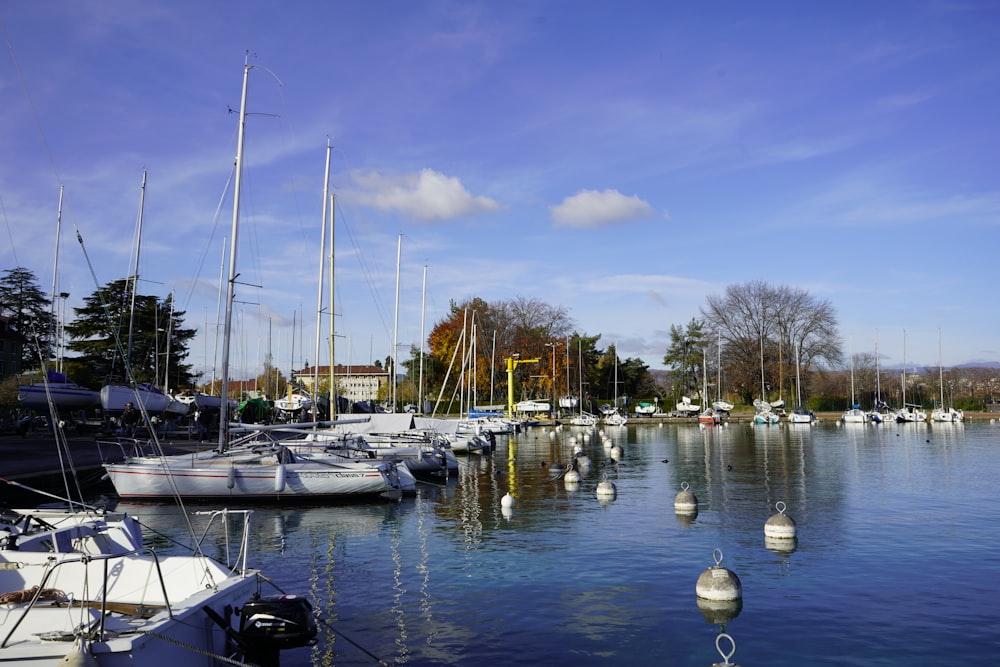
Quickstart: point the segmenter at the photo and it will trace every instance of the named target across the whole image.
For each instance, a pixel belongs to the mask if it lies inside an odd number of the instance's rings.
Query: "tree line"
[[[397,408],[422,396],[445,412],[455,412],[459,405],[501,405],[507,401],[507,359],[517,359],[514,377],[516,400],[534,399],[555,402],[562,395],[581,395],[589,410],[617,395],[624,406],[640,400],[662,400],[665,412],[683,396],[751,404],[755,399],[795,401],[798,395],[813,410],[840,410],[846,406],[843,356],[834,306],[802,289],[753,281],[728,286],[722,294],[708,296],[698,315],[685,324],[672,324],[664,357],[665,373],[655,373],[639,358],[620,358],[615,341],[602,341],[602,334],[579,331],[565,307],[523,297],[490,302],[477,297],[450,304],[448,313],[432,327],[424,351],[413,345],[406,360],[385,359],[384,368],[402,379],[397,389]],[[135,277],[112,281],[85,298],[71,320],[61,325],[53,309],[57,295],[46,295],[32,272],[19,266],[0,275],[0,316],[8,319],[8,329],[22,339],[21,370],[34,370],[58,360],[66,375],[82,385],[94,387],[127,378],[179,390],[193,388],[197,379],[188,360],[190,342],[196,330],[184,327],[184,312],[177,310],[172,294],[164,298],[138,294]],[[992,378],[973,381],[951,368],[946,386],[953,404],[967,397],[979,402],[993,400]],[[873,354],[853,355],[856,398],[866,400],[880,392],[873,378],[877,364]],[[254,385],[271,396],[282,394],[288,382],[268,358]],[[907,396],[935,398],[929,372],[907,381]],[[880,394],[888,400],[901,391],[900,378],[883,374]],[[9,387],[0,402],[9,404]],[[211,392],[216,388],[206,384],[198,388]]]

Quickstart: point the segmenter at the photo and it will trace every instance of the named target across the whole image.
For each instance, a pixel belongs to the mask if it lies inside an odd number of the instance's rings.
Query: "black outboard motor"
[[[247,659],[263,667],[276,667],[279,663],[278,654],[280,650],[311,645],[317,634],[317,628],[313,617],[311,604],[306,598],[294,595],[273,595],[275,596],[258,597],[244,604],[240,613],[240,626],[239,635]]]

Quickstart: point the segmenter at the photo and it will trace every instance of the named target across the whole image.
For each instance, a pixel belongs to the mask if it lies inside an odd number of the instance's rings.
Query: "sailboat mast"
[[[329,415],[330,419],[336,419],[337,401],[335,375],[335,332],[336,324],[334,307],[335,303],[334,287],[335,283],[334,274],[334,267],[335,201],[335,195],[330,194],[329,198],[330,202],[330,213],[329,217],[330,231],[329,260],[330,268],[329,281],[330,279],[329,300],[330,326],[330,337],[329,342],[330,356],[329,398],[330,402]]]
[[[58,267],[61,232],[61,224],[64,190],[64,186],[60,184],[60,188],[57,212],[57,219],[55,239],[55,245],[51,296],[52,320],[51,341],[54,346],[59,345],[60,349],[55,350],[58,359],[57,368],[58,372],[62,372],[62,359],[61,346],[58,341],[60,329],[57,306],[57,297],[59,293],[58,282]]]
[[[939,326],[939,373],[940,395],[940,408],[944,409],[943,375],[943,362],[942,353],[941,334],[941,330]]]
[[[425,329],[425,303],[426,295],[427,265],[424,265],[423,270],[422,288],[421,309],[421,328],[420,339],[419,362],[418,387],[418,395],[417,412],[423,414],[423,367],[424,351]]]
[[[392,362],[392,389],[391,393],[392,403],[392,412],[396,411],[396,388],[398,341],[398,324],[399,302],[400,272],[401,244],[402,236],[401,232],[398,237],[397,246],[396,281],[394,319],[393,342],[391,364]]]
[[[315,342],[314,351],[314,373],[312,411],[312,420],[316,422],[319,394],[319,363],[322,327],[322,315],[324,288],[326,249],[326,238],[327,200],[328,196],[331,146],[328,138],[326,156],[323,189],[321,224],[320,255],[318,277]]]
[[[238,132],[237,153],[236,158],[230,254],[224,327],[224,337],[221,366],[222,381],[221,386],[221,400],[219,438],[219,452],[223,450],[228,440],[228,381],[230,354],[230,334],[235,282],[237,276],[236,268],[238,229],[245,127],[247,92],[249,73],[253,66],[245,63],[241,99]]]
[[[134,258],[134,269],[131,276],[132,280],[132,286],[126,358],[127,363],[131,364],[134,332],[134,314],[137,288],[138,268],[140,254],[142,225],[144,206],[144,200],[147,176],[146,170],[143,170],[137,226],[136,244]]]

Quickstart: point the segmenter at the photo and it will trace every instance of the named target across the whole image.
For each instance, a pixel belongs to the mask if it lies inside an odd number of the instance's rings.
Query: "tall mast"
[[[144,201],[147,173],[144,169],[142,179],[138,217],[137,228],[136,242],[134,258],[134,270],[132,273],[132,284],[129,325],[126,355],[126,362],[130,365],[132,358],[132,352],[134,331],[134,314],[137,288],[138,268],[140,254],[142,225],[144,205]]]
[[[312,412],[312,420],[316,422],[319,394],[319,363],[322,327],[322,318],[324,279],[326,252],[326,235],[327,201],[329,186],[329,181],[331,146],[328,138],[323,187],[322,213],[321,220],[320,257],[319,261],[316,318],[316,326],[314,356],[314,374]],[[332,408],[329,413],[332,415]]]
[[[330,391],[330,402],[329,415],[330,419],[334,419],[336,415],[337,400],[335,370],[335,332],[336,324],[334,307],[335,303],[334,287],[335,283],[334,246],[335,222],[335,195],[329,195],[330,205],[329,214],[330,234],[329,256],[330,270],[329,278],[330,282],[329,297],[330,331],[329,345],[330,371],[329,375]]]
[[[59,295],[58,280],[58,267],[61,231],[61,224],[64,190],[64,186],[60,184],[60,188],[57,212],[57,222],[55,238],[55,248],[53,268],[51,299],[50,305],[52,310],[52,320],[51,341],[53,345],[59,348],[53,350],[58,356],[57,370],[62,373],[62,359],[61,344],[58,340],[60,337],[60,328],[57,305],[57,296]]]
[[[221,366],[222,379],[220,396],[221,400],[219,438],[219,452],[223,451],[228,440],[228,390],[230,350],[230,333],[235,282],[237,277],[236,268],[239,213],[242,178],[242,168],[246,113],[247,92],[249,73],[253,66],[245,62],[241,99],[238,132],[237,155],[236,154],[231,240],[229,268],[224,326],[224,337]]]
[[[392,403],[392,412],[396,411],[396,382],[397,368],[398,340],[399,289],[400,283],[400,268],[401,246],[402,233],[398,235],[397,250],[396,275],[395,309],[391,365],[392,379],[391,377],[392,387],[391,395]]]
[[[425,306],[426,292],[427,270],[427,265],[425,265],[423,271],[421,309],[421,327],[420,340],[419,363],[418,388],[418,397],[417,412],[423,414],[423,368],[425,329]]]

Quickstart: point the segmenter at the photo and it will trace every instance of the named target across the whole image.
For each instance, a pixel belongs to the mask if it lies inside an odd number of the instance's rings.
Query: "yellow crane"
[[[514,372],[518,365],[522,364],[539,362],[540,358],[524,359],[520,359],[518,354],[506,359],[508,397],[507,414],[508,418],[512,418],[514,411]]]

